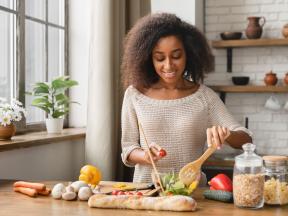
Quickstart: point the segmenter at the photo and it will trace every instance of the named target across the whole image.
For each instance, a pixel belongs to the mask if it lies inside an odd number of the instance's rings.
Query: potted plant
[[[66,90],[73,86],[78,85],[78,81],[70,80],[68,76],[62,76],[54,79],[50,83],[46,82],[38,82],[34,84],[32,92],[27,93],[36,97],[32,102],[32,106],[38,107],[43,110],[47,113],[48,118],[46,118],[46,127],[48,133],[61,133],[63,128],[63,123],[65,114],[69,113],[69,103],[78,103],[69,100],[69,99],[65,94]]]
[[[26,116],[26,111],[23,106],[22,103],[15,99],[13,99],[11,103],[7,103],[6,99],[2,98],[0,98],[0,140],[7,140],[11,139],[11,137],[15,135],[16,129],[14,122],[20,121],[23,117],[24,116]]]

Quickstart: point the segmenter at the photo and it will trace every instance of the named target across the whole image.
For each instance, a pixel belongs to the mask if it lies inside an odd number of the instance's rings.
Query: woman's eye
[[[156,57],[158,56],[155,57],[156,61],[160,61],[158,62],[163,61],[166,59],[162,57]]]
[[[181,54],[179,53],[175,54],[173,54],[172,57],[173,59],[177,59],[181,58]]]

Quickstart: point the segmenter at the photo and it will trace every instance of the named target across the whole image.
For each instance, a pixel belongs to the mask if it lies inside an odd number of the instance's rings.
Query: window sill
[[[64,131],[60,134],[49,134],[48,135],[46,131],[36,132],[27,133],[20,135],[13,136],[11,140],[6,141],[0,140],[0,152],[12,150],[20,148],[23,148],[49,144],[62,141],[68,141],[75,140],[84,139],[86,134],[86,128],[68,128],[62,130]]]

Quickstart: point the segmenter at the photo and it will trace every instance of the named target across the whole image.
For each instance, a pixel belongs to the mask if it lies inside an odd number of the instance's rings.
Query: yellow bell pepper
[[[85,183],[90,184],[94,186],[98,184],[100,181],[102,176],[100,170],[94,166],[90,165],[86,165],[81,168],[80,173],[79,179],[80,181],[84,181]]]

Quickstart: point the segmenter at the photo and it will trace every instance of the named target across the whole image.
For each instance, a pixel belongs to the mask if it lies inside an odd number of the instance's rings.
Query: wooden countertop
[[[160,216],[163,215],[167,216],[171,215],[176,216],[192,215],[199,216],[229,216],[236,215],[254,216],[257,214],[263,216],[286,216],[288,211],[288,205],[280,207],[263,206],[264,208],[256,210],[241,209],[236,207],[232,204],[230,204],[214,201],[204,199],[201,194],[204,188],[200,188],[195,192],[194,197],[198,204],[197,211],[193,212],[179,212],[157,211],[133,210],[105,209],[89,208],[87,202],[83,201],[73,201],[55,200],[51,197],[46,197],[40,196],[36,198],[31,198],[25,195],[13,192],[12,183],[11,181],[0,181],[0,215],[11,216],[52,216],[64,215],[75,216],[101,216],[105,215],[124,216],[133,216],[137,215],[141,216],[154,215]],[[47,185],[52,187],[57,182],[45,182]]]

